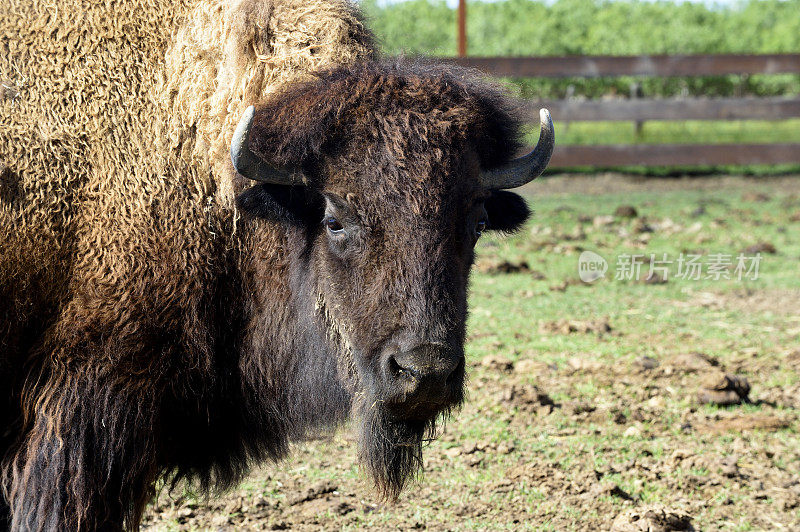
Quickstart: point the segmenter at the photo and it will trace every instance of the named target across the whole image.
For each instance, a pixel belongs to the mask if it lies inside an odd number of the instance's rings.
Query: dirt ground
[[[426,450],[424,474],[396,503],[381,503],[355,464],[355,443],[346,429],[327,439],[298,444],[292,456],[281,464],[262,466],[235,490],[212,498],[195,496],[181,487],[162,492],[143,522],[146,530],[800,530],[800,177],[742,179],[734,177],[643,180],[610,174],[596,176],[557,176],[526,189],[538,203],[535,227],[513,240],[485,246],[480,252],[468,341],[469,401]],[[615,234],[604,225],[585,221],[585,234],[544,239],[536,227],[563,227],[561,236],[584,232],[570,225],[585,210],[598,217],[627,201],[654,213],[645,221],[656,227],[674,210],[671,218],[686,226],[695,204],[721,209],[698,217],[703,227],[675,247],[711,246],[715,239],[738,246],[758,231],[778,244],[777,258],[766,264],[762,286],[609,283],[584,288],[572,275],[557,273],[559,263],[572,265],[580,248],[559,247],[568,238],[595,249],[625,248],[631,241],[626,229],[636,223],[615,218]],[[664,240],[684,238],[685,229]]]

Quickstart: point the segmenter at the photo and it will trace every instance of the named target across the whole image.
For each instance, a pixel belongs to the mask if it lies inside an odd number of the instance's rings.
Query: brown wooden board
[[[603,100],[561,100],[531,101],[527,104],[532,121],[538,119],[538,109],[542,107],[549,109],[555,122],[564,121],[632,121],[655,120],[778,120],[800,117],[800,98],[769,97],[765,98],[666,99],[625,99]]]
[[[426,58],[425,61],[449,61],[466,67],[475,68],[496,76],[561,78],[566,77],[641,76],[701,76],[735,74],[768,74],[800,72],[800,54],[715,54],[711,55],[653,55],[631,56],[551,56],[529,57],[502,57]]]
[[[800,163],[800,144],[740,144],[720,145],[676,144],[654,145],[557,145],[549,166],[553,168],[584,166],[612,167],[619,166],[676,166],[766,164]]]

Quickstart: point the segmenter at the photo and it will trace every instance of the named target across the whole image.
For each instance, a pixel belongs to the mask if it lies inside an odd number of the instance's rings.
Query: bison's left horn
[[[283,185],[301,185],[306,183],[301,173],[293,173],[275,166],[253,153],[249,147],[249,138],[255,111],[251,104],[244,112],[235,130],[231,143],[231,160],[236,171],[244,177],[260,182]]]
[[[540,109],[540,116],[541,128],[539,140],[533,151],[522,157],[513,160],[500,168],[484,171],[481,175],[481,181],[487,189],[510,189],[526,184],[542,174],[549,162],[553,152],[555,141],[554,127],[548,109]]]

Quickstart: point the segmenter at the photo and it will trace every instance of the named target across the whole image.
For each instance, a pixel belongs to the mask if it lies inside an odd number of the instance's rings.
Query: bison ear
[[[531,212],[525,200],[520,196],[514,193],[502,190],[495,190],[490,197],[486,200],[484,204],[488,217],[488,228],[491,230],[496,230],[508,233],[514,232],[518,230],[530,216]]]
[[[243,212],[253,217],[298,226],[305,226],[311,223],[318,223],[323,216],[321,203],[319,195],[305,186],[290,186],[270,184],[258,184],[246,190],[237,197],[237,206]]]

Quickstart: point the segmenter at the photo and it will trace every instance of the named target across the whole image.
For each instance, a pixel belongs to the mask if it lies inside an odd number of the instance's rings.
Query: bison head
[[[319,73],[314,81],[291,85],[244,114],[234,135],[231,152],[234,166],[240,175],[262,183],[239,196],[240,208],[293,227],[302,248],[306,284],[312,283],[316,315],[337,359],[339,379],[350,391],[354,413],[361,426],[361,458],[386,495],[396,496],[421,463],[421,444],[434,429],[435,421],[462,402],[465,377],[464,347],[468,280],[475,244],[485,230],[514,231],[530,214],[522,198],[503,189],[519,186],[538,176],[546,166],[553,148],[553,129],[548,113],[543,110],[540,142],[532,153],[514,161],[520,122],[500,90],[461,70],[395,65],[364,64]]]

